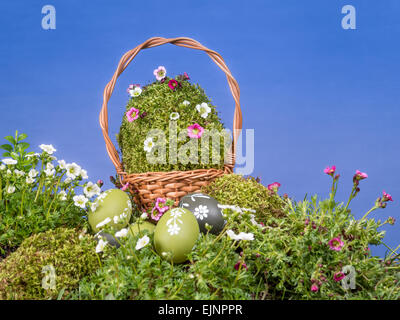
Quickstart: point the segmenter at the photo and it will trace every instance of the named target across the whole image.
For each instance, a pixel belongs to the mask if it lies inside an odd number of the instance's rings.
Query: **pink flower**
[[[129,86],[127,90],[127,91],[129,94],[131,90],[135,89],[135,87],[140,87],[140,84],[133,84],[129,85]]]
[[[187,73],[185,72],[184,71],[183,78],[185,80],[190,80],[190,79]]]
[[[390,225],[394,225],[396,220],[395,218],[390,216],[387,220],[387,221]]]
[[[166,199],[162,198],[157,198],[156,201],[154,208],[152,210],[151,214],[151,218],[156,221],[158,221],[162,216],[169,208],[170,207],[165,205],[166,201]],[[156,212],[156,214],[153,213]]]
[[[158,214],[154,215],[154,209],[153,209],[151,214],[151,218],[156,221],[159,221],[163,214],[164,213],[161,213],[157,211],[157,213]]]
[[[353,179],[358,180],[362,180],[368,178],[368,175],[365,173],[361,172],[358,170],[357,169]]]
[[[124,185],[120,188],[122,191],[126,191],[128,189],[129,185],[129,183],[125,183],[127,184],[122,184]]]
[[[336,166],[334,165],[330,167],[329,166],[324,169],[324,173],[325,173],[333,177],[333,174],[334,176],[336,170]]]
[[[204,131],[204,128],[199,125],[200,124],[195,123],[187,128],[189,138],[195,138],[197,139],[201,137]]]
[[[389,193],[388,195],[385,191],[383,191],[383,195],[382,200],[383,202],[392,201],[393,201],[392,197]]]
[[[248,269],[247,265],[243,262],[238,261],[235,265],[234,267],[236,270],[240,270],[239,269],[241,265],[242,269],[244,269],[248,270]]]
[[[128,111],[126,112],[126,116],[129,122],[131,122],[135,120],[139,117],[139,110],[133,107]]]
[[[158,68],[153,71],[153,74],[157,77],[155,78],[159,81],[165,78],[166,74],[166,70],[164,66],[159,66]]]
[[[329,244],[330,249],[336,251],[340,251],[344,245],[344,242],[338,237],[331,239],[328,244]]]
[[[282,185],[278,182],[273,182],[275,183],[270,184],[267,186],[268,190],[275,192],[277,192],[279,188]]]
[[[104,181],[100,179],[97,181],[97,185],[101,188],[104,184]]]
[[[168,83],[168,85],[171,89],[171,90],[175,91],[176,87],[179,85],[177,81],[175,79],[171,79]]]
[[[334,281],[338,282],[342,280],[345,276],[343,272],[339,272],[335,273],[333,277]]]
[[[317,292],[319,289],[317,285],[315,284],[314,283],[311,287],[311,291],[313,292]]]

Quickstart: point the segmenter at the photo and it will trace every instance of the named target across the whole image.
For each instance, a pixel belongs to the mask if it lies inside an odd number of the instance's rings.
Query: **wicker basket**
[[[129,190],[134,197],[135,201],[141,209],[149,209],[157,197],[173,199],[177,205],[179,199],[188,193],[200,191],[201,187],[206,185],[218,177],[226,173],[232,173],[235,162],[236,143],[242,127],[242,115],[240,107],[240,90],[237,82],[231,74],[222,57],[216,52],[205,47],[197,41],[186,37],[172,38],[153,37],[123,55],[112,78],[105,88],[103,98],[103,103],[99,118],[100,124],[105,141],[107,152],[116,169],[118,175],[122,184],[129,183]],[[124,172],[118,153],[111,140],[108,133],[108,120],[107,105],[115,86],[117,79],[120,75],[139,52],[140,50],[159,46],[167,43],[170,43],[178,46],[201,50],[208,54],[213,61],[223,70],[226,75],[231,92],[235,101],[235,109],[233,123],[233,139],[231,149],[227,157],[228,161],[224,166],[224,170],[214,169],[200,169],[188,171],[154,172],[150,172],[137,174]]]

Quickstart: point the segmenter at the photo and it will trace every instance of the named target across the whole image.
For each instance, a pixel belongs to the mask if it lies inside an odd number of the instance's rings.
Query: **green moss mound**
[[[215,168],[219,169],[223,168],[225,151],[231,141],[224,139],[226,134],[215,107],[199,85],[192,84],[186,80],[182,80],[181,75],[176,78],[179,84],[175,90],[171,89],[168,84],[171,79],[167,77],[163,82],[157,81],[145,86],[139,96],[130,98],[126,108],[126,113],[132,108],[138,109],[140,116],[135,120],[129,122],[125,112],[117,139],[122,153],[123,164],[125,172],[132,173],[139,173],[177,170],[182,171],[198,169]],[[215,130],[221,132],[219,145],[204,141],[204,147],[207,151],[205,157],[201,151],[201,143],[206,137],[205,133],[200,139],[188,138],[187,128],[196,123],[208,131]],[[165,146],[165,161],[161,160],[160,151],[152,151],[153,155],[150,159],[157,158],[156,163],[149,163],[148,158],[150,152],[144,150],[144,142],[149,137],[153,138],[156,146]],[[204,119],[196,106],[206,102],[211,110]],[[158,129],[165,134],[166,145],[162,144],[160,137],[149,131]],[[184,147],[192,144],[198,144],[198,152],[184,152]],[[170,144],[170,125],[172,129],[171,136],[177,136],[176,149],[174,142]],[[178,113],[180,117],[176,120],[171,120],[171,113]],[[213,155],[220,154],[220,159],[213,161]],[[178,157],[169,156],[174,154],[173,149]],[[189,105],[184,104],[183,101],[189,101]],[[173,129],[176,124],[176,130]]]
[[[222,204],[227,205],[235,205],[244,208],[252,209],[256,211],[255,214],[259,221],[264,223],[270,217],[285,217],[284,209],[285,203],[277,194],[270,191],[253,177],[245,178],[243,176],[235,174],[229,174],[216,179],[216,180],[209,185],[203,188],[203,192],[213,197]]]
[[[34,235],[24,240],[19,248],[0,263],[0,299],[19,299],[17,300],[26,299],[32,300],[41,299],[54,299],[58,297],[60,290],[64,290],[64,294],[68,294],[71,290],[77,286],[81,278],[95,271],[98,266],[98,260],[95,251],[96,243],[92,236],[85,235],[79,239],[80,231],[75,229],[60,228]],[[50,271],[42,272],[46,266],[53,266],[56,274],[55,289],[43,289],[42,284],[43,278],[50,274]],[[51,284],[47,280],[46,283]]]

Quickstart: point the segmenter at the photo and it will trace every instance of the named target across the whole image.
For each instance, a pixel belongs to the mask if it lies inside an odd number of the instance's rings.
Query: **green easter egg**
[[[132,212],[132,205],[131,201],[129,197],[126,193],[119,189],[111,189],[104,192],[97,198],[95,203],[97,207],[93,212],[91,209],[88,215],[88,220],[92,230],[96,233],[101,230],[104,226],[98,225],[107,222],[106,219],[110,221],[105,225],[115,227],[116,229],[120,229],[128,225]]]
[[[199,225],[194,215],[189,210],[182,208],[175,208],[166,212],[159,221],[154,231],[154,242],[156,251],[165,258],[175,263],[181,263],[187,260],[187,256],[192,250],[199,236]]]
[[[144,222],[138,222],[130,225],[129,228],[129,233],[132,235],[136,235],[136,234],[145,230],[149,231],[149,233],[153,233],[155,228],[155,225],[147,221],[142,221]]]

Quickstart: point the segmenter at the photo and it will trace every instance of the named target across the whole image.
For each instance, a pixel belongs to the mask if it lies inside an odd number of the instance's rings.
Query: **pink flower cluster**
[[[160,221],[159,220],[162,216],[169,208],[170,207],[165,205],[167,200],[164,198],[157,198],[156,201],[154,208],[152,210],[151,214],[151,218],[156,221]]]

